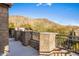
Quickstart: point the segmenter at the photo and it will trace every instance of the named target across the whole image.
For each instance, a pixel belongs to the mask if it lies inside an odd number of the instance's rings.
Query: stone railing
[[[9,29],[9,37],[12,38],[13,38],[15,34],[15,30],[13,29]]]
[[[15,33],[17,33],[15,36],[15,40],[20,40],[24,46],[30,45],[32,47],[38,50],[39,54],[40,55],[44,53],[44,55],[48,55],[49,54],[50,55],[53,50],[53,49],[57,48],[56,47],[55,39],[56,33],[46,32],[40,32],[26,31],[15,31]],[[48,51],[49,53],[47,53]],[[18,33],[18,32],[19,32],[20,33]],[[50,52],[50,51],[51,51],[51,52]]]
[[[39,48],[39,33],[38,32],[26,31],[15,31],[14,37],[16,42],[17,40],[21,41],[24,46],[25,46],[29,45],[38,50]]]
[[[39,46],[40,34],[39,32],[32,32],[31,35],[32,35],[32,39],[30,41],[30,46],[31,46],[36,49],[39,50]]]
[[[20,35],[21,37],[21,31],[14,31],[14,35],[13,33],[15,40],[16,41],[17,41],[21,39]]]
[[[30,44],[30,40],[32,39],[32,35],[30,34],[33,32],[29,31],[22,31],[20,36],[20,40],[24,46],[26,46]]]

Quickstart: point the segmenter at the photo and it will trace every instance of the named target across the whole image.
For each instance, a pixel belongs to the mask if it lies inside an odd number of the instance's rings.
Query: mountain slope
[[[24,24],[28,24],[32,26],[30,27],[35,31],[41,31],[45,32],[43,31],[54,32],[68,32],[72,30],[73,29],[79,29],[79,27],[77,26],[67,26],[58,24],[45,18],[34,18],[36,19],[27,17],[21,16],[9,16],[9,25],[11,23],[15,24],[15,27],[19,27]]]
[[[9,23],[12,23],[19,24],[19,26],[22,24],[29,24],[27,23],[31,24],[38,23],[43,23],[45,25],[50,25],[57,26],[55,25],[59,26],[57,25],[61,26],[61,25],[54,22],[49,21],[48,19],[42,18],[38,18],[34,19],[26,17],[20,16],[9,16]]]

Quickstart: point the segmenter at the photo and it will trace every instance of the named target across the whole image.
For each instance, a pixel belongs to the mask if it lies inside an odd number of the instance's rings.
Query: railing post
[[[41,54],[46,55],[50,55],[52,51],[52,50],[56,48],[56,47],[55,43],[56,45],[55,40],[56,33],[43,32],[41,32],[40,35],[40,46],[39,44],[40,51],[39,49],[40,56]]]

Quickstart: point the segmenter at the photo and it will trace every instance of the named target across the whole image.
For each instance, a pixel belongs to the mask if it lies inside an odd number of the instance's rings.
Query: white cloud
[[[38,3],[38,4],[35,5],[38,6],[42,5],[42,3]]]
[[[40,5],[47,6],[45,5],[51,6],[53,4],[51,3],[39,3],[35,6],[42,6]]]
[[[45,3],[49,6],[51,6],[53,4],[51,3]]]

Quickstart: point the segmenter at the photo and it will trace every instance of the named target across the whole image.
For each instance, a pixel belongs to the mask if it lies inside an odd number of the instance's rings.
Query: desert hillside
[[[23,27],[21,26],[26,27],[27,27],[28,24],[32,29],[32,30],[37,31],[41,31],[45,32],[43,31],[48,32],[62,32],[62,33],[66,32],[66,33],[72,30],[73,29],[78,29],[79,27],[77,26],[69,26],[71,25],[67,26],[59,24],[56,23],[45,18],[34,18],[36,19],[22,16],[9,16],[9,25],[11,28],[13,24],[15,28],[16,27]]]

